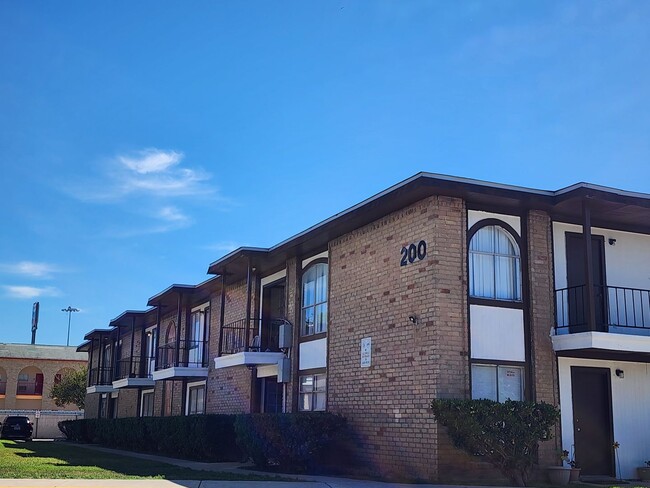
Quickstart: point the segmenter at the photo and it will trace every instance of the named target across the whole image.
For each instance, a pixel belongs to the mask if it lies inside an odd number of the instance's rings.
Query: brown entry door
[[[586,475],[616,476],[614,470],[611,401],[610,369],[604,368],[572,367],[571,372],[573,408],[575,459],[582,469],[581,474]]]
[[[584,235],[575,233],[566,233],[567,275],[567,298],[568,304],[570,333],[581,332],[588,330],[588,313],[586,308],[587,300],[586,293],[590,292],[586,288],[586,267]],[[605,305],[604,286],[606,282],[605,271],[604,240],[602,236],[592,236],[592,273],[594,288],[593,292],[595,311],[595,326],[597,331],[605,331],[606,318],[605,313]]]

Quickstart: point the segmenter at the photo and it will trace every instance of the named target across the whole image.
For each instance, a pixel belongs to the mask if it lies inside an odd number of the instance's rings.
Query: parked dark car
[[[2,426],[0,432],[0,438],[10,439],[18,439],[31,440],[32,438],[33,426],[28,416],[9,416],[2,422]]]

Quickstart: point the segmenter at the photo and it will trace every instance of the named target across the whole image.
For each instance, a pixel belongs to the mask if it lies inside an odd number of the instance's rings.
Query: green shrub
[[[538,442],[552,438],[552,429],[559,419],[559,410],[554,406],[544,403],[522,402],[507,400],[504,404],[488,400],[447,400],[439,399],[431,401],[431,407],[438,422],[448,428],[448,433],[456,447],[464,450],[472,455],[479,455],[498,469],[513,482],[521,486],[525,486],[531,468],[535,462]]]
[[[89,419],[65,421],[59,423],[59,428],[69,440],[99,444],[104,446],[128,450],[147,452],[176,457],[205,461],[239,461],[243,455],[237,446],[234,429],[234,415],[196,415],[194,416],[160,417],[105,419]]]
[[[345,459],[333,459],[331,453],[343,454],[348,436],[347,424],[344,418],[333,413],[308,413],[274,414],[245,414],[236,416],[235,427],[237,442],[246,456],[250,457],[257,467],[277,466],[279,470],[299,472],[327,469],[338,462],[345,462]]]

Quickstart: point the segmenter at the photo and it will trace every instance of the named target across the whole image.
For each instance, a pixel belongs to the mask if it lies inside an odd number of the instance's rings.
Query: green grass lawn
[[[81,479],[124,479],[147,478],[178,480],[226,480],[230,481],[247,480],[280,480],[281,478],[272,476],[226,473],[190,469],[168,464],[112,454],[67,444],[63,442],[27,442],[3,440],[0,443],[0,478]]]

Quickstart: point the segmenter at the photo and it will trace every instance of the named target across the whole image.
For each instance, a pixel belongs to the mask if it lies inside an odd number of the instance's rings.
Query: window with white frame
[[[150,390],[148,391],[143,391],[141,401],[141,417],[148,417],[153,416],[154,412],[154,390]]]
[[[209,307],[206,306],[192,311],[190,318],[190,340],[188,346],[188,367],[204,367],[205,358],[205,351],[207,340],[207,329],[206,324],[209,324]]]
[[[315,374],[313,375],[306,375],[300,376],[299,391],[299,411],[326,411],[326,389],[327,381],[326,374]]]
[[[500,300],[521,301],[521,268],[519,246],[511,234],[504,228],[498,225],[488,225],[477,230],[470,240],[469,249],[469,292],[471,297]]]
[[[304,272],[302,279],[302,317],[301,336],[307,336],[322,333],[327,331],[327,311],[328,289],[328,264],[320,262],[312,265]]]
[[[485,364],[472,364],[472,399],[488,399],[496,401],[503,402],[508,399],[518,401],[524,400],[524,368],[520,366]]]
[[[205,384],[194,386],[190,386],[188,389],[187,402],[188,400],[187,411],[187,415],[202,414],[204,413],[205,395]]]

